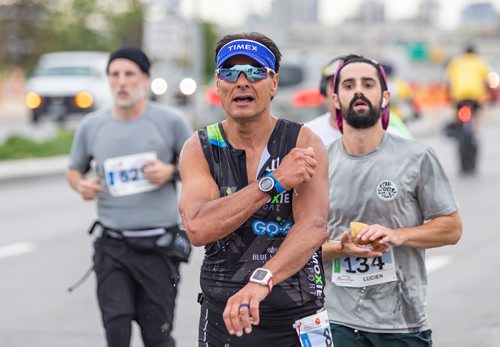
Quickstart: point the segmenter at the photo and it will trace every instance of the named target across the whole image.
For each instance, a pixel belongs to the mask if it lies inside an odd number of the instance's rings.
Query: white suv
[[[106,66],[109,54],[105,52],[83,51],[75,51],[73,52],[60,52],[43,54],[40,58],[35,69],[32,77],[27,80],[25,87],[25,103],[32,113],[31,118],[33,122],[38,122],[42,116],[48,116],[60,121],[64,120],[69,114],[83,114],[106,106],[111,105],[112,98],[106,76]]]

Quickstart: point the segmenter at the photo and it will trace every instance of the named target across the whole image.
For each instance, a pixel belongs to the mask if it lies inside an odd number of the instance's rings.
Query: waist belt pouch
[[[182,262],[188,262],[191,252],[191,244],[187,235],[185,231],[177,226],[166,229],[166,233],[160,236],[156,241],[157,247],[164,249],[167,255],[174,260]]]
[[[129,248],[140,252],[149,252],[159,249],[156,245],[157,240],[164,235],[154,235],[156,236],[138,237],[124,237],[123,239]]]

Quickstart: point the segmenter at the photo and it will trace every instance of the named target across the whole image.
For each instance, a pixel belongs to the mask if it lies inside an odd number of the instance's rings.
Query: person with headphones
[[[329,285],[325,286],[325,303],[328,313],[334,346],[347,347],[368,346],[383,347],[414,346],[432,346],[431,330],[425,312],[426,275],[425,262],[425,249],[458,243],[462,233],[462,225],[452,187],[434,151],[426,145],[388,133],[390,96],[383,68],[376,62],[358,55],[348,55],[338,65],[332,85],[335,121],[343,137],[328,148],[330,193],[330,201],[328,227],[329,239],[322,247],[326,278]]]
[[[319,91],[324,96],[327,110],[325,113],[304,124],[307,127],[313,130],[322,140],[327,147],[342,135],[338,128],[335,117],[332,94],[333,96],[333,87],[332,82],[334,78],[336,69],[343,60],[345,56],[338,56],[327,63],[322,70]],[[409,139],[413,138],[411,133],[403,122],[398,117],[390,117],[388,131],[392,133]]]

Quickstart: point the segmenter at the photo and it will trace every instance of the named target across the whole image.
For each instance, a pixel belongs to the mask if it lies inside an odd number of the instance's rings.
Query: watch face
[[[264,279],[268,272],[264,270],[260,269],[257,269],[252,276],[253,279],[258,281],[262,281]]]
[[[274,180],[270,177],[263,177],[259,182],[259,187],[262,191],[267,192],[271,191],[273,189],[274,185]]]

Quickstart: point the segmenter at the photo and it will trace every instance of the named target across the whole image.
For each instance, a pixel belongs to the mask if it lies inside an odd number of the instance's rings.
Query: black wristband
[[[171,179],[172,182],[179,181],[180,181],[181,177],[180,178],[180,173],[177,167],[176,166],[172,174]]]

